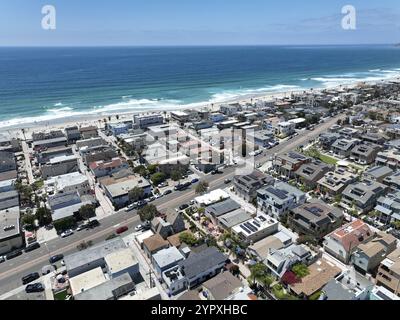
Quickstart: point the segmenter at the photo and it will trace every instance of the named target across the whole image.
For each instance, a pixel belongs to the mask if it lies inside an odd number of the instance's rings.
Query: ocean
[[[349,84],[359,81],[375,81],[394,77],[400,74],[400,47],[388,46],[299,46],[207,47],[120,47],[72,48],[0,48],[0,127],[29,123],[82,115],[104,115],[156,110],[173,110],[184,106],[193,107],[233,100],[243,96],[267,94],[303,89],[329,87]]]

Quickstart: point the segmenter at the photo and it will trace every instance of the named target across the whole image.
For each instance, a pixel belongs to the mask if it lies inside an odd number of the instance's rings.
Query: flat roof
[[[81,274],[76,276],[69,279],[69,283],[72,291],[72,295],[74,296],[78,294],[91,289],[106,282],[107,280],[103,272],[101,267],[99,267]]]
[[[159,251],[152,256],[154,260],[160,268],[163,268],[168,266],[174,263],[178,263],[180,261],[184,260],[185,258],[181,252],[175,247],[168,247],[170,248],[163,249]]]
[[[65,265],[68,271],[90,263],[99,259],[105,258],[105,256],[113,252],[126,248],[126,245],[122,239],[120,237],[107,241],[105,241],[99,244],[79,252],[68,255],[64,258]]]
[[[232,211],[223,215],[218,217],[219,222],[222,224],[227,228],[231,228],[239,224],[249,220],[251,219],[251,215],[243,210],[244,209],[239,209]]]
[[[132,251],[128,248],[124,249],[122,249],[111,253],[105,256],[105,261],[109,269],[112,273],[116,273],[131,267],[138,264],[138,262],[136,258],[132,253]]]
[[[19,224],[20,216],[20,210],[19,206],[14,206],[16,207],[9,208],[5,210],[0,210],[0,239],[4,239],[10,237],[20,234],[20,228]]]

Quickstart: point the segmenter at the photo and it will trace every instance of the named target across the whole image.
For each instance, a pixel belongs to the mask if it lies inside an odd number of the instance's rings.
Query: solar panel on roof
[[[240,228],[244,230],[245,232],[250,234],[251,233],[252,233],[248,228],[243,225],[240,225]]]
[[[260,228],[261,227],[259,223],[255,221],[253,221],[253,224],[256,226]]]
[[[245,226],[253,232],[256,232],[258,229],[254,227],[251,223],[247,222],[243,224],[245,225]]]
[[[271,188],[268,188],[267,191],[271,193],[277,197],[283,200],[284,199],[288,196],[287,195],[288,192],[284,190]]]

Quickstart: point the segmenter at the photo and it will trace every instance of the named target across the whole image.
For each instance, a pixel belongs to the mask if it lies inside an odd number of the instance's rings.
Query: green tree
[[[261,263],[258,263],[250,267],[250,271],[251,273],[250,278],[254,279],[253,280],[253,282],[257,281],[261,283],[262,283],[262,281],[266,275],[267,271],[267,267],[265,264]]]
[[[184,243],[190,246],[193,246],[197,244],[198,242],[197,238],[191,233],[187,232],[184,232],[179,235],[179,239],[181,243]]]
[[[303,278],[308,275],[310,274],[309,270],[307,266],[303,264],[297,264],[292,267],[293,274],[294,273],[299,278]]]
[[[58,232],[62,232],[75,226],[76,223],[74,218],[72,217],[68,217],[61,219],[54,222],[54,227]]]
[[[50,224],[52,221],[51,211],[46,207],[41,207],[37,208],[35,216],[38,221],[40,226],[44,226]]]
[[[158,211],[156,206],[152,204],[150,204],[145,206],[138,211],[138,214],[142,221],[151,221],[157,215]]]
[[[158,166],[157,164],[152,164],[148,166],[147,169],[150,175],[151,174],[155,174],[157,172]]]
[[[79,210],[79,214],[81,218],[85,220],[90,220],[88,219],[95,216],[95,206],[90,204],[89,204],[82,206]]]
[[[22,219],[22,223],[25,225],[30,225],[34,226],[36,218],[35,215],[31,214],[28,213],[28,214],[23,215]]]
[[[181,180],[183,176],[182,172],[181,172],[178,170],[173,170],[170,174],[171,179],[174,181],[179,181]]]
[[[151,177],[151,181],[152,181],[154,185],[158,185],[166,180],[166,174],[162,172],[157,172],[159,173],[154,173]]]
[[[148,172],[145,166],[141,165],[138,166],[133,169],[134,173],[136,173],[142,176],[143,176],[143,177],[148,175]]]
[[[144,194],[144,192],[142,188],[136,186],[131,190],[130,190],[128,195],[131,202],[135,202],[143,198]]]
[[[195,192],[197,194],[202,194],[206,192],[207,192],[209,186],[208,182],[204,181],[200,181],[196,187]]]

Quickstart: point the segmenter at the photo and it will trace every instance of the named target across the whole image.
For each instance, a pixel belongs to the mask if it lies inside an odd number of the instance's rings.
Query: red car
[[[116,231],[117,234],[121,234],[127,231],[128,229],[128,227],[127,226],[123,226],[123,227],[118,228]]]

